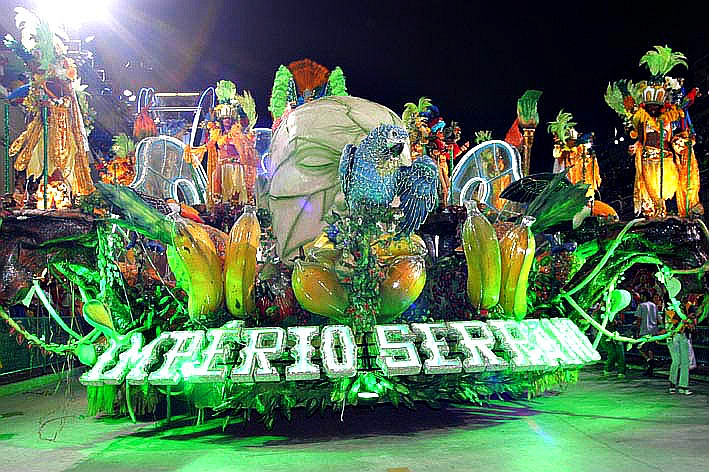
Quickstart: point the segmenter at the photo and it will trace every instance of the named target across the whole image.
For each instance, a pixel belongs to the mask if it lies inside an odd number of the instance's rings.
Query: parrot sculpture
[[[353,213],[365,214],[368,208],[389,206],[398,194],[403,217],[399,224],[399,232],[407,234],[417,230],[424,222],[428,213],[434,209],[438,200],[438,166],[429,156],[423,156],[411,163],[408,154],[404,152],[409,140],[408,132],[399,125],[383,124],[372,129],[359,145],[347,144],[342,151],[339,167],[340,180],[346,202]]]

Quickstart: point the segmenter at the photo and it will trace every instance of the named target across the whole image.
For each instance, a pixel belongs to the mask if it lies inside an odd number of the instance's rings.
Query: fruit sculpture
[[[535,247],[535,240],[530,228],[535,221],[534,217],[524,216],[520,225],[514,226],[506,232],[500,241],[500,253],[502,264],[501,269],[501,288],[499,302],[506,316],[513,317],[517,320],[521,320],[527,315],[527,294],[529,273],[534,259]]]
[[[222,264],[217,252],[216,248],[209,235],[199,224],[185,220],[175,222],[172,243],[167,249],[168,261],[176,279],[177,285],[188,295],[188,314],[191,319],[198,319],[215,312],[220,307],[224,300],[224,284],[222,274]]]
[[[216,229],[176,215],[170,219],[158,211],[129,187],[99,183],[95,184],[101,194],[123,218],[115,222],[167,245],[167,259],[177,284],[188,296],[187,313],[191,320],[202,319],[216,312],[224,301],[224,263],[220,255],[220,248],[224,246],[227,235]]]
[[[330,318],[339,322],[347,322],[347,310],[350,304],[347,281],[350,273],[341,265],[343,254],[342,249],[337,249],[324,232],[305,248],[306,260],[296,260],[293,270],[292,285],[297,301],[308,311]],[[427,253],[426,245],[419,235],[413,234],[409,237],[397,239],[387,233],[372,243],[372,248],[383,271],[383,277],[379,284],[380,296],[379,322],[388,322],[400,315],[416,300],[423,290],[426,280],[424,257]]]
[[[254,206],[247,205],[242,214],[234,224],[229,234],[229,239],[227,243],[224,267],[226,305],[229,312],[235,317],[242,318],[249,314],[253,314],[256,309],[254,298],[254,292],[257,268],[257,253],[261,236],[261,230]]]
[[[387,269],[384,278],[380,284],[380,308],[378,320],[381,323],[387,323],[403,313],[418,297],[422,291],[426,282],[426,276],[425,263],[422,257],[416,256],[399,256]]]
[[[309,311],[332,319],[342,323],[346,318],[345,313],[348,306],[348,295],[345,287],[338,279],[334,269],[322,263],[296,260],[294,266],[292,276],[292,285],[296,298],[303,308]]]
[[[466,201],[467,217],[464,223],[462,235],[464,251],[468,268],[467,291],[470,302],[475,308],[488,310],[499,303],[502,273],[500,247],[494,227],[479,210],[475,201]]]

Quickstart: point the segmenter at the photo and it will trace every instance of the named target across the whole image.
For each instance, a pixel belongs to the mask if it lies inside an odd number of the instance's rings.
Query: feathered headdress
[[[274,79],[269,106],[274,121],[282,116],[288,104],[295,106],[301,105],[305,102],[325,96],[348,96],[343,70],[338,66],[332,71],[321,65],[309,59],[303,59],[289,63],[287,67],[283,65],[279,66]]]
[[[424,136],[418,122],[421,117],[433,106],[432,101],[426,97],[420,97],[417,103],[408,102],[404,105],[404,109],[402,113],[402,122],[409,135],[409,139],[412,146],[416,143],[423,143],[429,136]]]
[[[302,94],[308,91],[312,92],[317,88],[325,85],[328,79],[330,71],[325,67],[307,58],[292,62],[287,66],[292,74],[296,84],[299,94]]]
[[[655,51],[651,50],[645,53],[640,60],[639,65],[645,65],[649,70],[652,75],[653,79],[657,80],[664,81],[664,76],[672,70],[675,66],[680,65],[687,67],[686,57],[683,53],[673,51],[669,46],[655,46]]]
[[[571,113],[564,112],[562,108],[558,114],[556,120],[548,123],[547,131],[553,135],[559,141],[563,144],[570,137],[571,129],[578,124],[572,121],[573,117]]]
[[[402,122],[405,124],[414,123],[417,117],[424,113],[432,106],[432,102],[429,98],[425,97],[420,97],[417,104],[409,102],[404,105],[404,110],[402,114]]]
[[[242,110],[248,121],[248,122],[245,128],[245,131],[254,126],[257,120],[256,106],[255,101],[252,96],[248,91],[244,91],[241,95],[235,95],[234,100]]]
[[[36,72],[46,73],[52,66],[58,64],[67,50],[63,41],[69,41],[68,37],[63,30],[55,28],[32,12],[22,7],[15,7],[15,24],[21,35],[20,42],[8,33],[4,39],[5,46],[16,54],[28,67]]]
[[[227,118],[227,117],[234,118],[238,117],[238,110],[232,104],[236,96],[237,91],[237,87],[234,82],[226,80],[219,80],[215,89],[215,94],[219,103],[215,108],[215,112],[218,119]]]

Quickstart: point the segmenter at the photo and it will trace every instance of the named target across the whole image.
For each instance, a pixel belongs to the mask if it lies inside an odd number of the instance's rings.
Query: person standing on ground
[[[669,378],[670,385],[669,389],[669,393],[673,394],[677,393],[685,395],[690,395],[694,392],[688,389],[689,375],[689,344],[688,333],[695,327],[696,321],[693,317],[689,316],[684,320],[679,317],[675,311],[670,309],[666,313],[666,323],[668,328],[675,333],[668,339],[668,346],[672,361],[670,369]]]
[[[617,370],[617,375],[618,379],[622,379],[626,376],[625,343],[611,339],[606,339],[605,346],[607,354],[607,359],[603,373],[604,377],[610,375],[613,371]]]
[[[658,306],[653,302],[649,293],[643,292],[641,295],[641,301],[636,310],[636,321],[640,323],[639,334],[640,337],[647,336],[656,336],[659,331],[660,317],[658,314]],[[654,356],[656,342],[649,342],[644,344],[640,351],[646,363],[646,368],[642,375],[652,377],[656,362]]]

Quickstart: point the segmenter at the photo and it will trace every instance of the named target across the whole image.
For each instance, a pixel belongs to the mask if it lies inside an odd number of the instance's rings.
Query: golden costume
[[[679,215],[683,217],[694,215],[700,215],[704,213],[703,207],[699,200],[699,196],[700,180],[698,163],[693,148],[694,140],[690,139],[686,131],[676,135],[672,140],[672,146],[674,153],[674,158],[678,173],[678,178],[676,196]]]
[[[683,112],[674,105],[668,110],[661,114],[657,119],[648,114],[643,107],[636,112],[633,121],[635,129],[639,131],[638,141],[631,150],[635,157],[636,176],[634,186],[634,211],[649,217],[666,217],[666,205],[665,200],[672,198],[676,193],[678,186],[679,175],[671,145],[671,123],[682,116]]]
[[[559,149],[557,162],[554,168],[556,173],[568,168],[567,179],[574,184],[581,182],[589,185],[586,196],[593,197],[600,186],[601,180],[598,163],[594,154],[589,152],[585,145],[567,146]]]
[[[80,196],[92,193],[95,189],[91,178],[88,160],[89,148],[76,96],[72,93],[50,101],[48,108],[48,166],[47,173],[50,177],[58,171],[66,183],[70,186],[72,194]],[[41,115],[38,113],[28,127],[10,146],[10,156],[17,156],[14,166],[17,171],[27,171],[27,177],[41,178],[44,170],[44,153],[43,130]]]
[[[243,133],[240,124],[234,123],[225,134],[221,134],[217,137],[218,157],[218,163],[211,177],[212,183],[212,189],[214,193],[221,196],[222,201],[236,200],[239,204],[255,203],[255,196],[254,192],[256,180],[256,169],[257,161],[255,148],[249,136]]]
[[[221,124],[213,122],[208,124],[209,132],[209,137],[206,144],[198,147],[186,147],[184,153],[185,158],[188,162],[199,163],[201,157],[207,151],[208,201],[208,206],[212,206],[216,200],[224,202],[235,200],[240,204],[255,204],[255,190],[257,174],[258,158],[251,134],[244,133],[239,122],[232,124],[229,117],[223,121],[224,131]]]
[[[609,84],[604,97],[607,104],[622,117],[631,137],[637,140],[630,150],[635,159],[634,212],[649,217],[666,217],[666,200],[676,196],[680,216],[703,213],[703,209],[698,200],[699,184],[697,160],[691,155],[693,146],[688,143],[692,132],[691,123],[685,111],[694,101],[698,93],[697,87],[686,94],[683,87],[684,79],[671,77],[667,74],[676,66],[688,67],[686,57],[683,53],[673,50],[668,46],[656,46],[641,57],[640,65],[646,65],[651,75],[650,80],[634,83],[628,80],[620,80]]]

